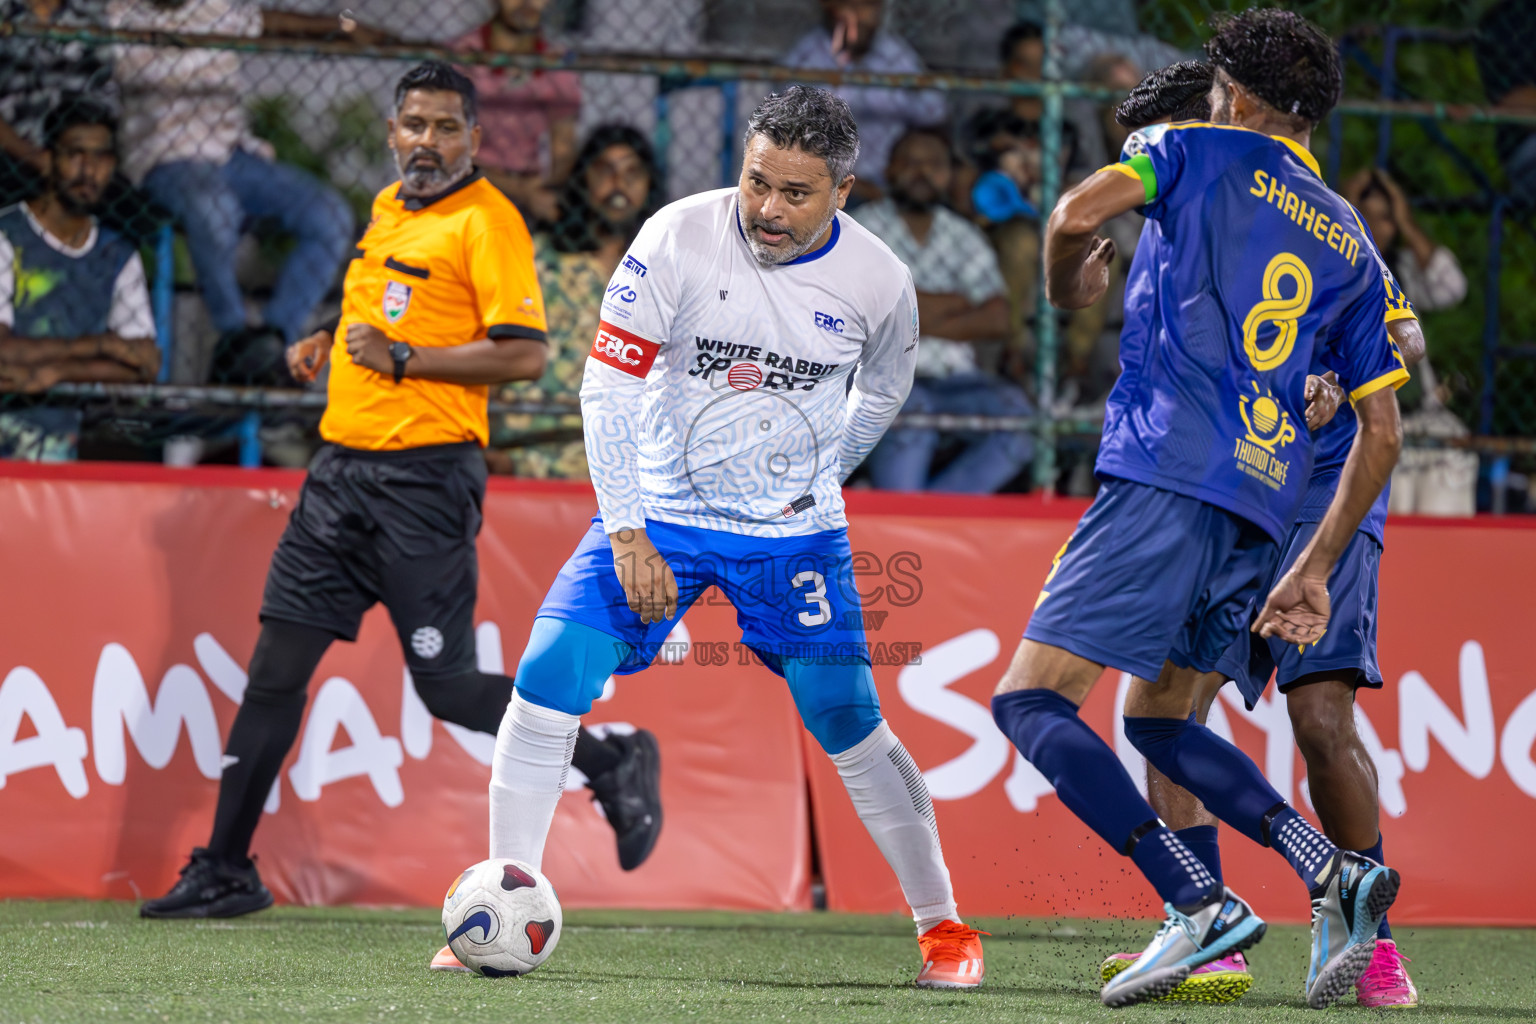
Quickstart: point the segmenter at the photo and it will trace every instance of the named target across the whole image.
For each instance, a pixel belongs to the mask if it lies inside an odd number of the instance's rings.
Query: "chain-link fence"
[[[0,348],[0,449],[22,456],[303,463],[314,446],[324,387],[299,390],[283,369],[283,347],[337,317],[342,276],[378,193],[399,175],[385,132],[397,78],[421,58],[449,58],[466,70],[480,92],[481,172],[514,201],[533,229],[551,336],[545,378],[493,394],[493,467],[522,475],[580,476],[586,471],[573,402],[605,285],[640,220],[666,201],[737,181],[743,122],[762,95],[784,82],[837,83],[858,115],[863,145],[852,212],[911,265],[922,298],[923,364],[901,430],[864,472],[875,486],[1088,492],[1102,400],[1114,380],[1121,309],[1116,286],[1099,306],[1065,315],[1044,307],[1039,289],[1041,219],[1061,187],[1115,158],[1124,134],[1109,115],[1113,102],[1150,69],[1198,52],[1217,2],[1188,0],[374,0],[340,11],[334,2],[213,0],[0,0],[0,227],[13,334]],[[1331,184],[1358,203],[1421,314],[1430,345],[1429,367],[1405,396],[1420,493],[1403,506],[1433,509],[1446,493],[1501,509],[1525,509],[1536,434],[1532,321],[1536,178],[1536,7],[1521,1],[1318,2],[1293,4],[1341,41],[1348,99],[1313,140]],[[1115,225],[1121,286],[1138,227],[1129,217]],[[102,102],[115,118],[116,141],[98,154],[102,120],[79,95]]]

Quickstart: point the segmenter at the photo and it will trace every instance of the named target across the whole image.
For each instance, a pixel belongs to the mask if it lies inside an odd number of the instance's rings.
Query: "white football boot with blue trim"
[[[1345,850],[1332,855],[1319,874],[1320,884],[1312,889],[1312,935],[1311,958],[1306,985],[1307,1003],[1313,1008],[1324,1009],[1354,987],[1371,963],[1376,944],[1378,927],[1397,896],[1401,878],[1397,872],[1360,855]]]
[[[1186,915],[1171,904],[1164,904],[1168,917],[1150,944],[1137,958],[1134,964],[1112,977],[1101,991],[1102,1002],[1108,1006],[1126,1006],[1154,999],[1169,993],[1187,978],[1194,968],[1254,946],[1264,935],[1267,926],[1244,901],[1229,889],[1223,889],[1206,904]]]

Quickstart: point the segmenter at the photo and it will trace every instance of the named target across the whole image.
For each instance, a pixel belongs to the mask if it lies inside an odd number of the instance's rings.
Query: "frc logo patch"
[[[829,314],[818,311],[814,313],[815,325],[822,330],[841,335],[844,331],[844,320]]]
[[[600,320],[591,353],[593,358],[640,379],[646,377],[659,350],[659,344],[635,335],[604,320]]]
[[[382,311],[387,320],[392,323],[398,322],[406,313],[410,304],[412,293],[412,287],[392,280],[387,283],[382,302]]]

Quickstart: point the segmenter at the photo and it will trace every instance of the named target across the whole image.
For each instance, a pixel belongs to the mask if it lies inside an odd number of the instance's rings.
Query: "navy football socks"
[[[1383,839],[1379,833],[1378,838],[1374,846],[1364,850],[1356,851],[1363,856],[1367,857],[1380,864],[1384,864]],[[1387,918],[1384,916],[1378,929],[1378,939],[1391,939],[1392,935]]]
[[[1182,907],[1197,905],[1210,895],[1217,882],[1203,864],[1158,818],[1139,792],[1112,750],[1080,718],[1073,702],[1048,689],[1016,691],[992,698],[993,719],[1021,753],[1051,782],[1063,803],[1116,851],[1130,856],[1166,902]]]
[[[1196,795],[1214,815],[1262,845],[1273,845],[1288,861],[1311,890],[1318,884],[1318,874],[1337,848],[1284,801],[1250,758],[1190,716],[1186,719],[1124,716],[1125,734],[1148,761],[1171,780]]]
[[[1177,830],[1175,834],[1201,861],[1217,882],[1223,881],[1217,825],[1202,825]]]

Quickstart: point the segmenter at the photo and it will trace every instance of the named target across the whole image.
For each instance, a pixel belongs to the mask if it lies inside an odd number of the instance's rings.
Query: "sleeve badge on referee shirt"
[[[412,297],[412,287],[392,280],[387,282],[382,302],[382,311],[387,320],[392,323],[398,322],[406,313]]]

